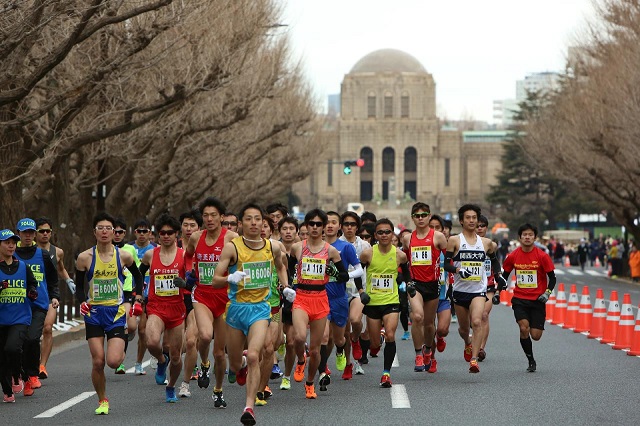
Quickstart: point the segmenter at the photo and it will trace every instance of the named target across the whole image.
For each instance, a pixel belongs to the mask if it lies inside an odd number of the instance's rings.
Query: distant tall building
[[[498,123],[498,127],[504,128],[504,129],[508,128],[514,124],[514,119],[519,110],[518,103],[517,99],[505,99],[503,100],[494,100],[493,105],[493,116],[494,120]]]
[[[332,117],[336,117],[339,116],[341,111],[340,94],[330,94],[332,95],[328,95],[328,112],[327,110],[328,115]]]

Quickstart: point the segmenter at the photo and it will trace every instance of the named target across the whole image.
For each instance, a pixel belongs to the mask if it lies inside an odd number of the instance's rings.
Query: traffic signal
[[[353,160],[348,160],[344,162],[343,174],[348,175],[352,173],[352,167],[355,166],[359,167],[363,167],[365,163],[364,159],[359,158],[361,159]]]

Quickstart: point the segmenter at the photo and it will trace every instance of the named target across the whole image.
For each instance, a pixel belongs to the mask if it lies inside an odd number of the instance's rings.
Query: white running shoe
[[[134,374],[137,375],[146,375],[146,372],[142,366],[142,364],[140,363],[135,363],[134,368]]]
[[[355,361],[353,363],[354,365],[353,369],[353,373],[357,375],[364,375],[365,373],[359,362]]]
[[[191,395],[189,388],[189,383],[183,381],[180,386],[179,392],[179,396],[182,397],[190,397]]]
[[[151,356],[150,361],[150,368],[154,370],[158,369],[157,368],[158,361],[156,357]]]

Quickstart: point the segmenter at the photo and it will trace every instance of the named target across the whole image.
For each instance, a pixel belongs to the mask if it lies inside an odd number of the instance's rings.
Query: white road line
[[[597,271],[591,270],[587,270],[586,273],[593,276],[597,276],[599,277],[603,276],[603,274]]]
[[[566,270],[571,274],[574,275],[583,275],[584,273],[582,271],[571,269]]]
[[[90,392],[84,392],[44,412],[34,417],[35,418],[48,418],[52,417],[61,412],[75,405],[92,396],[96,394],[95,390]]]
[[[149,366],[151,362],[151,359],[147,360],[142,363],[142,367],[143,369]],[[126,373],[129,374],[133,374],[135,371],[135,366],[126,370]]]
[[[557,275],[563,275],[566,273],[563,270],[557,269],[555,271],[556,276]]]
[[[392,408],[411,408],[410,401],[404,385],[398,384],[393,384],[391,391]]]
[[[393,364],[392,362],[392,367],[399,367],[400,365],[398,360],[397,353],[394,357]]]

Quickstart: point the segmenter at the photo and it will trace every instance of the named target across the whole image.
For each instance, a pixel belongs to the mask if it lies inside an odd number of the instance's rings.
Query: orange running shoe
[[[48,374],[45,366],[41,364],[39,367],[39,375],[38,375],[40,379],[46,379],[48,378]]]
[[[317,394],[316,394],[314,385],[309,385],[305,384],[305,388],[306,396],[307,399],[315,399],[317,398]]]
[[[26,380],[24,383],[24,387],[23,392],[24,396],[32,396],[34,393],[34,391],[31,385],[31,381],[30,380]]]
[[[470,362],[472,357],[472,344],[467,344],[469,345],[465,345],[464,352],[464,357],[465,361]]]
[[[40,381],[37,376],[32,376],[27,380],[31,383],[31,387],[34,389],[38,389],[41,388],[42,385]]]
[[[479,373],[479,367],[477,359],[473,359],[470,361],[469,372],[472,373]]]
[[[294,380],[297,382],[301,382],[304,378],[306,362],[306,358],[305,356],[305,360],[302,364],[298,363],[296,364],[294,374]]]
[[[436,359],[432,358],[431,361],[429,369],[427,371],[430,373],[436,373],[437,371],[437,363]]]

